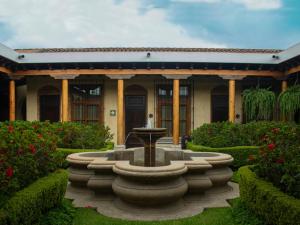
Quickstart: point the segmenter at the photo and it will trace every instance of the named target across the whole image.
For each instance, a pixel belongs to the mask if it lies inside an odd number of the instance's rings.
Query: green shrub
[[[240,124],[235,124],[227,122],[216,122],[218,123],[205,124],[193,131],[192,134],[193,143],[199,145],[207,146],[212,147],[225,147],[240,146],[244,146],[251,145],[251,143],[246,140],[244,140],[244,137],[240,135]]]
[[[100,149],[106,147],[107,143],[112,140],[112,135],[109,128],[99,124],[95,124],[89,125],[79,123],[71,122],[64,123],[54,123],[52,126],[59,138],[58,141],[58,148],[85,149]]]
[[[199,152],[218,152],[222,153],[229,154],[234,158],[234,161],[232,165],[233,169],[237,169],[242,166],[246,165],[251,164],[251,161],[249,161],[249,155],[256,155],[258,151],[259,147],[253,146],[240,146],[230,147],[218,148],[214,148],[198,145],[196,145],[192,143],[188,143],[187,145],[188,149]]]
[[[271,183],[265,181],[257,177],[254,172],[253,173],[249,167],[243,167],[239,169],[240,179],[239,183],[240,187],[240,193],[241,199],[245,204],[249,208],[259,216],[265,219],[267,224],[278,225],[293,225],[300,224],[300,200],[299,200],[282,192]]]
[[[50,123],[17,121],[15,122],[6,122],[0,123],[0,208],[7,198],[8,198],[15,192],[27,186],[40,177],[42,177],[53,171],[57,168],[56,163],[53,159],[51,153],[56,150],[57,137],[53,132]]]
[[[69,225],[73,224],[74,214],[75,216],[76,210],[72,205],[72,203],[70,200],[64,199],[60,205],[57,205],[59,206],[55,208],[50,210],[47,214],[43,215],[40,219],[35,225]]]
[[[293,123],[263,121],[257,122],[252,122],[244,124],[237,124],[226,122],[221,122],[206,124],[203,125],[192,132],[192,139],[194,144],[198,145],[202,145],[212,147],[222,147],[245,146],[259,146],[265,134],[271,130],[275,128],[288,127],[292,128],[298,126]]]
[[[273,128],[267,132],[265,134],[262,140],[262,144],[258,154],[253,161],[256,163],[255,167],[253,168],[257,175],[271,182],[278,187],[283,191],[300,199],[300,130],[300,126],[293,126],[286,124],[287,125],[276,128]]]
[[[229,201],[232,206],[232,213],[235,224],[244,225],[265,225],[265,223],[262,219],[257,217],[253,212],[251,212],[241,200],[240,198],[237,198]]]
[[[58,147],[56,151],[52,153],[52,158],[54,158],[59,168],[66,168],[68,167],[68,163],[66,160],[67,156],[74,153],[86,152],[95,151],[105,151],[113,149],[114,145],[112,143],[108,143],[106,147],[101,149],[73,149],[59,148]]]
[[[0,210],[0,218],[3,217],[1,225],[20,225],[18,224],[26,225],[30,225],[39,220],[40,217],[50,209],[60,204],[64,196],[67,184],[67,179],[68,175],[65,170],[59,170],[45,177],[41,178],[26,188],[18,192],[11,198],[10,198]]]

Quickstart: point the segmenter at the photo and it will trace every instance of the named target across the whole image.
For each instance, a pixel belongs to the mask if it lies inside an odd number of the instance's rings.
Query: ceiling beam
[[[300,72],[300,65],[287,69],[285,72],[285,75],[289,75],[295,73]]]
[[[13,72],[11,70],[5,67],[1,66],[0,67],[0,72],[7,74],[11,74]]]
[[[163,74],[176,75],[184,74],[197,75],[211,75],[234,76],[256,76],[275,77],[282,76],[285,74],[279,71],[261,70],[231,70],[209,69],[66,69],[62,70],[24,70],[26,71],[20,70],[15,72],[14,74],[23,76],[29,75],[27,76],[42,75],[58,75],[56,76],[68,74],[87,75],[124,75],[128,74],[145,75],[159,75]]]

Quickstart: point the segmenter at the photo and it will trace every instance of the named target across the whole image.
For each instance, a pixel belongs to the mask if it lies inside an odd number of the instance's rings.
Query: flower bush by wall
[[[261,147],[258,155],[249,157],[249,160],[253,160],[256,164],[253,169],[259,177],[261,177],[268,181],[272,182],[276,186],[280,188],[283,191],[295,197],[300,198],[300,127],[287,124],[285,126],[277,127],[271,129],[266,132],[261,138],[260,142]]]
[[[16,122],[8,122],[0,123],[0,203],[7,198],[13,193],[27,186],[38,178],[43,176],[56,169],[56,163],[51,154],[56,150],[57,137],[54,133],[50,123],[31,122],[25,122],[20,121]]]
[[[56,123],[52,124],[53,128],[55,132],[58,136],[58,147],[63,148],[86,149],[100,149],[106,147],[107,143],[111,141],[113,136],[112,135],[109,128],[99,124],[94,124],[88,125],[79,123],[70,122],[66,123]]]
[[[261,137],[265,134],[270,130],[274,128],[279,128],[287,126],[293,127],[297,125],[292,123],[280,122],[258,121],[260,122],[252,122],[244,124],[237,124],[226,122],[219,122],[215,123],[205,124],[198,128],[193,131],[192,135],[193,143],[197,145],[202,145],[210,147],[214,147],[218,148],[239,146],[259,146],[261,143]]]

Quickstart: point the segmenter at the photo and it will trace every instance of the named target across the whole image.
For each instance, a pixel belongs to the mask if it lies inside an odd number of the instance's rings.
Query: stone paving
[[[176,219],[190,217],[199,214],[206,208],[229,207],[227,200],[239,197],[239,186],[235,183],[229,182],[227,187],[216,188],[206,191],[205,195],[188,194],[181,200],[170,205],[152,208],[148,207],[149,208],[135,206],[125,203],[112,194],[95,195],[93,192],[86,189],[76,188],[69,185],[68,186],[65,197],[72,200],[75,207],[89,207],[94,208],[101,214],[109,217],[130,220],[140,220],[147,221]]]

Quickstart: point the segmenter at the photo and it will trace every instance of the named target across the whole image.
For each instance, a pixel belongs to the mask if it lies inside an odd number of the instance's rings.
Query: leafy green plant
[[[252,164],[252,162],[248,159],[250,154],[251,155],[256,155],[259,149],[259,147],[251,146],[237,146],[233,147],[213,148],[199,145],[195,145],[191,143],[188,143],[187,148],[197,152],[216,152],[228,154],[233,155],[231,156],[235,159],[232,165],[233,169],[236,170],[240,167],[246,165]]]
[[[257,215],[265,220],[267,224],[278,225],[292,225],[299,224],[300,218],[300,200],[282,192],[276,187],[271,183],[264,180],[256,176],[256,174],[249,167],[245,166],[240,168],[239,171],[240,178],[239,182],[240,192],[241,199],[244,204]]]
[[[67,180],[68,174],[66,170],[59,170],[45,177],[39,179],[27,187],[15,193],[13,197],[8,200],[5,204],[0,210],[0,217],[1,225],[29,225],[33,224],[40,219],[41,216],[50,209],[58,206],[61,202],[64,196],[67,184]]]
[[[299,190],[300,182],[300,136],[300,126],[286,124],[285,126],[274,128],[265,133],[261,140],[259,154],[252,158],[256,164],[253,169],[259,177],[261,177],[271,182],[276,186],[286,193],[287,193],[300,199],[300,188]]]
[[[247,89],[243,91],[242,95],[243,99],[244,112],[246,116],[247,121],[258,120],[270,120],[272,116],[275,104],[275,98],[276,100],[275,94],[274,92],[267,89],[257,87],[255,88]]]
[[[83,149],[100,149],[105,147],[112,139],[112,135],[109,128],[99,124],[94,124],[90,125],[72,122],[65,123],[54,123],[52,126],[58,136],[58,147],[62,148]]]
[[[57,208],[52,209],[46,214],[41,217],[39,221],[34,225],[69,225],[73,224],[73,219],[76,212],[76,210],[72,205],[71,201],[66,199],[64,199],[61,204],[56,207]]]
[[[0,201],[0,205],[15,192],[27,186],[39,178],[44,176],[58,168],[57,165],[50,154],[56,150],[57,137],[53,132],[50,123],[31,122],[17,121],[15,122],[8,122],[0,123]]]
[[[283,116],[285,116],[285,118],[290,119],[294,118],[295,114],[300,110],[300,85],[295,85],[288,88],[288,89],[280,94],[278,100],[280,110]]]

